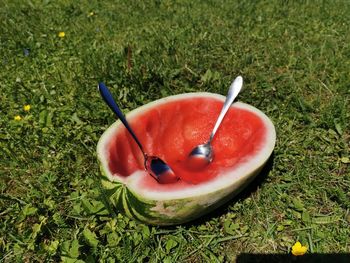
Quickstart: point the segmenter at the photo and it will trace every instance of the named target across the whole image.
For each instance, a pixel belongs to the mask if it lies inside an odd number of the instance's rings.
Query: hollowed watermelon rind
[[[175,200],[162,200],[164,201],[151,200],[138,196],[136,192],[131,191],[124,183],[113,181],[112,182],[105,176],[103,176],[101,182],[108,200],[113,206],[117,212],[122,212],[130,218],[147,224],[158,225],[174,225],[189,222],[202,216],[214,210],[234,197],[248,185],[259,173],[264,165],[264,163],[260,168],[250,174],[240,178],[238,182],[226,188],[215,191],[208,195],[202,196],[198,196],[195,198],[187,198]],[[103,168],[101,168],[102,172],[103,174]]]
[[[118,120],[110,127],[105,132],[101,137],[97,147],[98,157],[102,175],[101,181],[109,201],[118,212],[122,212],[129,217],[148,224],[161,225],[173,225],[188,222],[197,218],[215,209],[239,193],[251,181],[255,178],[267,161],[271,154],[274,148],[276,135],[274,126],[267,116],[257,109],[244,103],[235,103],[240,107],[249,109],[262,118],[267,128],[266,142],[260,152],[251,160],[239,167],[232,173],[227,174],[228,179],[222,179],[223,183],[216,182],[215,187],[201,186],[194,186],[193,190],[176,193],[161,193],[149,191],[143,191],[137,184],[137,178],[145,174],[134,175],[126,179],[111,174],[108,168],[108,163],[106,159],[105,145],[108,141],[109,136],[112,136],[121,124]],[[146,109],[173,100],[186,98],[205,97],[215,98],[224,101],[225,97],[216,94],[206,93],[191,93],[173,96],[161,99],[150,103],[128,113],[127,118],[131,118]]]

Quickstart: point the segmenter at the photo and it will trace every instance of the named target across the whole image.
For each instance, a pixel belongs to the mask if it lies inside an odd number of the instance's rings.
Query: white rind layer
[[[97,154],[101,165],[107,177],[111,182],[115,181],[123,183],[130,190],[136,194],[141,198],[150,200],[161,201],[187,199],[195,199],[203,197],[203,202],[210,201],[204,197],[211,195],[211,204],[226,196],[252,179],[267,161],[273,150],[275,145],[276,137],[275,127],[269,118],[262,112],[254,107],[244,103],[237,102],[230,106],[250,111],[257,115],[263,122],[266,128],[265,141],[254,155],[247,158],[238,165],[231,169],[221,172],[220,175],[209,181],[181,189],[173,189],[169,190],[169,185],[155,190],[148,188],[142,187],[143,178],[147,175],[145,171],[138,171],[126,177],[119,176],[111,173],[108,167],[109,156],[108,149],[110,138],[114,136],[122,125],[120,121],[117,121],[113,124],[104,132],[99,141],[97,147]],[[128,113],[126,116],[129,120],[150,109],[171,101],[196,98],[196,97],[217,99],[224,102],[225,98],[223,95],[202,92],[190,93],[176,95],[160,99],[140,107]],[[221,192],[215,201],[216,197],[210,194],[216,192]]]

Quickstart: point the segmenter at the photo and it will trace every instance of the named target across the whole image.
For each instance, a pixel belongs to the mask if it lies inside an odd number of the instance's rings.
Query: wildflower
[[[95,13],[93,12],[91,12],[87,15],[90,17],[95,15]]]
[[[21,116],[17,115],[14,117],[14,118],[15,121],[19,121],[23,118]]]
[[[58,37],[63,38],[65,37],[65,32],[62,31],[58,33]]]
[[[29,110],[30,112],[31,106],[29,105],[24,105],[23,109],[24,107],[24,111],[28,112]]]
[[[30,50],[28,48],[24,48],[23,50],[24,56],[29,56],[30,52]]]
[[[300,256],[305,254],[307,250],[307,247],[306,246],[302,246],[300,242],[298,240],[292,247],[292,254],[296,256]]]

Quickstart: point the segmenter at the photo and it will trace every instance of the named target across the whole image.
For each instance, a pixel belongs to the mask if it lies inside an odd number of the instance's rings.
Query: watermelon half
[[[211,211],[230,199],[240,191],[257,175],[269,158],[275,146],[276,135],[274,125],[266,115],[256,108],[245,103],[237,102],[231,106],[212,142],[215,156],[213,162],[203,170],[194,171],[187,166],[187,157],[190,151],[197,145],[207,141],[226,97],[216,94],[200,92],[181,94],[160,99],[129,112],[126,117],[148,154],[158,156],[170,165],[176,174],[180,176],[181,180],[173,184],[160,184],[145,171],[143,164],[143,156],[136,144],[120,121],[116,121],[102,135],[97,146],[97,153],[102,173],[102,184],[108,199],[117,211],[121,211],[130,217],[149,224],[164,225],[170,225],[179,224],[193,220]]]

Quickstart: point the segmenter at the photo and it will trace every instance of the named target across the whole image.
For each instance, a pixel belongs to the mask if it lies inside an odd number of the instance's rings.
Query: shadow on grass
[[[236,259],[236,263],[262,263],[267,262],[271,263],[278,262],[289,263],[289,262],[293,263],[306,262],[315,263],[313,262],[322,263],[326,263],[330,262],[339,263],[350,263],[350,253],[330,254],[317,254],[319,253],[311,254],[306,254],[302,256],[297,257],[290,254],[253,254],[243,253],[238,255]]]
[[[227,203],[217,208],[213,211],[199,218],[182,225],[190,227],[194,225],[202,224],[206,222],[211,220],[212,218],[219,217],[227,213],[228,211],[228,207],[233,204],[237,202],[241,201],[247,198],[253,194],[261,185],[267,177],[273,166],[274,158],[274,153],[272,153],[272,154],[261,171],[255,178],[255,179],[246,186],[241,192],[231,199],[226,202]]]

